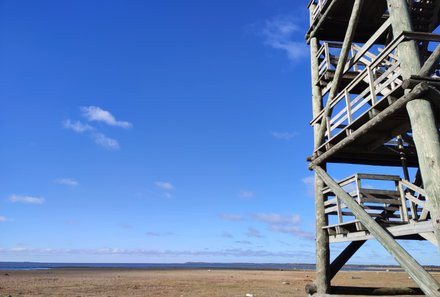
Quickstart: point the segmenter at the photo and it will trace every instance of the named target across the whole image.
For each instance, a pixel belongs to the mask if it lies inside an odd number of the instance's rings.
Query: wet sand
[[[254,297],[271,296],[278,297],[306,296],[304,289],[305,285],[314,279],[314,271],[280,271],[258,270],[151,270],[119,269],[54,269],[52,270],[26,271],[0,271],[0,296],[59,296],[90,297],[95,296],[114,297],[118,296],[185,297],[199,297],[204,296],[217,297],[236,296],[246,297],[246,294],[250,294]],[[333,281],[331,285],[344,286],[367,287],[417,287],[413,281],[403,272],[340,272]],[[440,273],[433,273],[434,277],[440,280]]]

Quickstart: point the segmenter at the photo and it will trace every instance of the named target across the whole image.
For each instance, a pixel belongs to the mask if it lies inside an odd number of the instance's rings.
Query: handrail
[[[351,130],[347,130],[349,125],[366,113],[371,111],[374,116],[374,106],[384,99],[400,87],[403,83],[402,72],[396,50],[400,43],[407,40],[420,40],[440,42],[440,35],[434,34],[414,32],[403,32],[398,36],[387,46],[383,49],[378,49],[380,53],[374,54],[366,50],[364,46],[352,45],[352,55],[356,57],[346,67],[346,72],[354,68],[359,71],[355,78],[349,82],[347,86],[337,94],[332,101],[327,103],[332,112],[326,119],[322,119],[325,114],[324,108],[310,123],[312,125],[319,123],[326,125],[326,135],[327,139],[323,146],[331,139],[345,130],[348,135]],[[330,70],[332,66],[331,60],[329,52],[331,48],[328,43],[324,43],[318,51],[318,58],[323,60],[319,66],[319,72],[322,76],[326,70]],[[329,43],[335,48],[339,47],[339,43]],[[360,87],[364,90],[357,94]],[[359,51],[363,51],[363,55],[358,55]]]
[[[425,190],[417,186],[406,180],[402,180],[398,175],[369,174],[357,173],[341,180],[337,183],[341,186],[346,186],[354,183],[355,189],[349,193],[371,216],[378,217],[390,224],[397,223],[408,223],[411,221],[423,221],[428,220],[429,216],[430,208]],[[330,189],[324,188],[322,193],[327,197],[331,197],[324,202],[325,214],[336,216],[338,223],[335,225],[333,223],[328,226],[335,226],[350,223],[355,223],[356,219],[352,219],[344,222],[344,218],[353,217],[352,211],[347,210],[347,207]],[[371,189],[361,185],[362,180],[374,180],[382,182],[392,182],[394,190],[384,190],[375,188]]]

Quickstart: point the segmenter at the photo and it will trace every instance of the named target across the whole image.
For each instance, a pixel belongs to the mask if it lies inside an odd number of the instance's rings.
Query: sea
[[[92,269],[148,269],[152,270],[181,269],[221,269],[254,270],[315,270],[315,264],[305,264],[301,263],[293,264],[267,263],[212,263],[198,262],[176,263],[51,263],[29,262],[0,262],[0,270],[35,270],[89,268]],[[345,265],[342,270],[351,271],[398,271],[402,270],[399,266],[384,266],[362,265]],[[440,271],[440,267],[429,267],[431,271]]]

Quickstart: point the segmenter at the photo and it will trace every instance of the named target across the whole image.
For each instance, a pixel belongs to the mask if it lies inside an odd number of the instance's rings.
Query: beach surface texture
[[[306,296],[304,289],[306,284],[312,282],[315,275],[313,271],[269,270],[256,270],[196,269],[188,270],[184,269],[170,270],[124,269],[52,269],[48,270],[18,271],[0,271],[0,296],[65,296],[84,297],[95,296],[114,297],[118,296],[191,297],[207,296],[214,297],[239,296],[243,297],[284,296]],[[338,273],[331,285],[354,287],[418,287],[404,272],[347,271]],[[440,273],[432,273],[436,279],[440,279]]]

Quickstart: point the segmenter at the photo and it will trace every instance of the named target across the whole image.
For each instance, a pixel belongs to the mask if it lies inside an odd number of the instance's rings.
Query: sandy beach
[[[72,296],[76,297],[97,296],[112,297],[116,296],[193,297],[209,296],[213,297],[238,296],[246,297],[246,294],[250,294],[254,297],[263,296],[272,296],[276,297],[289,296],[306,296],[304,289],[305,285],[314,279],[314,271],[289,271],[249,270],[146,270],[124,269],[55,269],[51,270],[27,271],[0,271],[0,296]],[[380,287],[416,287],[415,283],[403,272],[341,272],[335,278],[332,284],[337,286]],[[434,273],[435,278],[440,279],[440,273]]]

